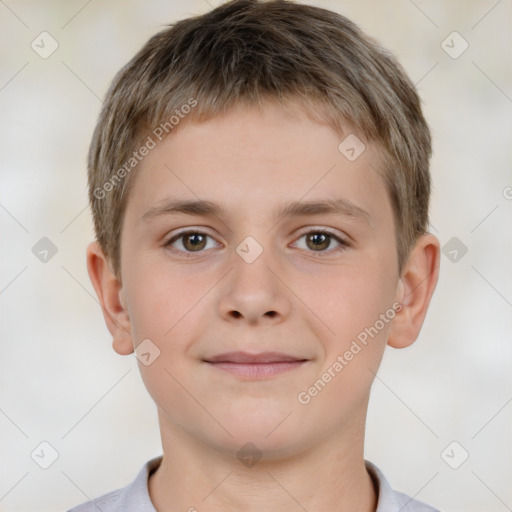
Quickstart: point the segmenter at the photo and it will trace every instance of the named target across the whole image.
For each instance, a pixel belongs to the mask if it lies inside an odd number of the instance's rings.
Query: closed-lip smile
[[[274,376],[299,367],[309,359],[276,352],[268,352],[253,354],[246,352],[226,352],[203,360],[216,368],[247,379],[260,379]]]

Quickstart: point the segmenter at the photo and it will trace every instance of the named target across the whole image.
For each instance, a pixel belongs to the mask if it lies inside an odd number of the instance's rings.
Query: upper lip
[[[205,359],[206,362],[215,363],[223,362],[252,364],[302,361],[306,361],[307,359],[277,352],[267,352],[255,354],[244,352],[227,352]]]

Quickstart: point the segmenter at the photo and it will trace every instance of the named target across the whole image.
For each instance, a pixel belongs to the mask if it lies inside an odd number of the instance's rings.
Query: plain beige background
[[[135,358],[115,355],[85,267],[85,249],[93,234],[86,192],[85,156],[101,102],[114,73],[163,25],[220,4],[214,0],[176,1],[40,1],[0,0],[0,150],[1,166],[0,221],[2,236],[0,283],[1,333],[0,366],[0,511],[59,511],[129,483],[146,460],[160,453],[156,411],[140,380]],[[368,417],[366,457],[381,468],[394,487],[446,511],[499,512],[512,509],[512,432],[511,253],[512,183],[510,143],[512,134],[512,1],[334,0],[309,2],[345,14],[395,53],[417,85],[434,135],[432,229],[444,247],[440,281],[421,336],[415,345],[403,351],[388,349],[374,386]],[[41,262],[40,239],[46,236],[58,251]],[[52,49],[52,38],[59,46],[51,55],[39,55]]]

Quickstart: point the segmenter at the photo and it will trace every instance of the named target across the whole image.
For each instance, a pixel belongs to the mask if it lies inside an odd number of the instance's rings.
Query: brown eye
[[[187,234],[183,236],[184,243],[183,244],[186,249],[192,251],[197,251],[203,249],[206,241],[206,237],[199,233],[195,233],[191,234]]]
[[[328,255],[332,253],[336,253],[345,249],[350,245],[343,239],[330,232],[319,230],[314,230],[306,233],[299,237],[299,242],[296,242],[299,248],[311,253],[312,252],[319,256]],[[305,243],[301,241],[304,239]]]
[[[169,247],[174,251],[184,253],[200,252],[207,248],[208,239],[214,240],[210,236],[201,232],[189,231],[180,233],[169,240],[164,246]],[[213,247],[216,245],[214,242]]]
[[[321,251],[326,249],[330,246],[331,239],[330,235],[320,232],[316,233],[306,234],[306,243],[309,248],[313,250],[319,250]]]

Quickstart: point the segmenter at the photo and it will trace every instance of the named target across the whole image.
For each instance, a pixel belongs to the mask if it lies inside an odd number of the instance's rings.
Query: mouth
[[[242,377],[249,379],[258,379],[271,377],[298,368],[308,361],[308,359],[293,356],[275,352],[269,352],[257,354],[252,354],[244,352],[231,352],[220,354],[204,360],[208,364],[217,369]]]

